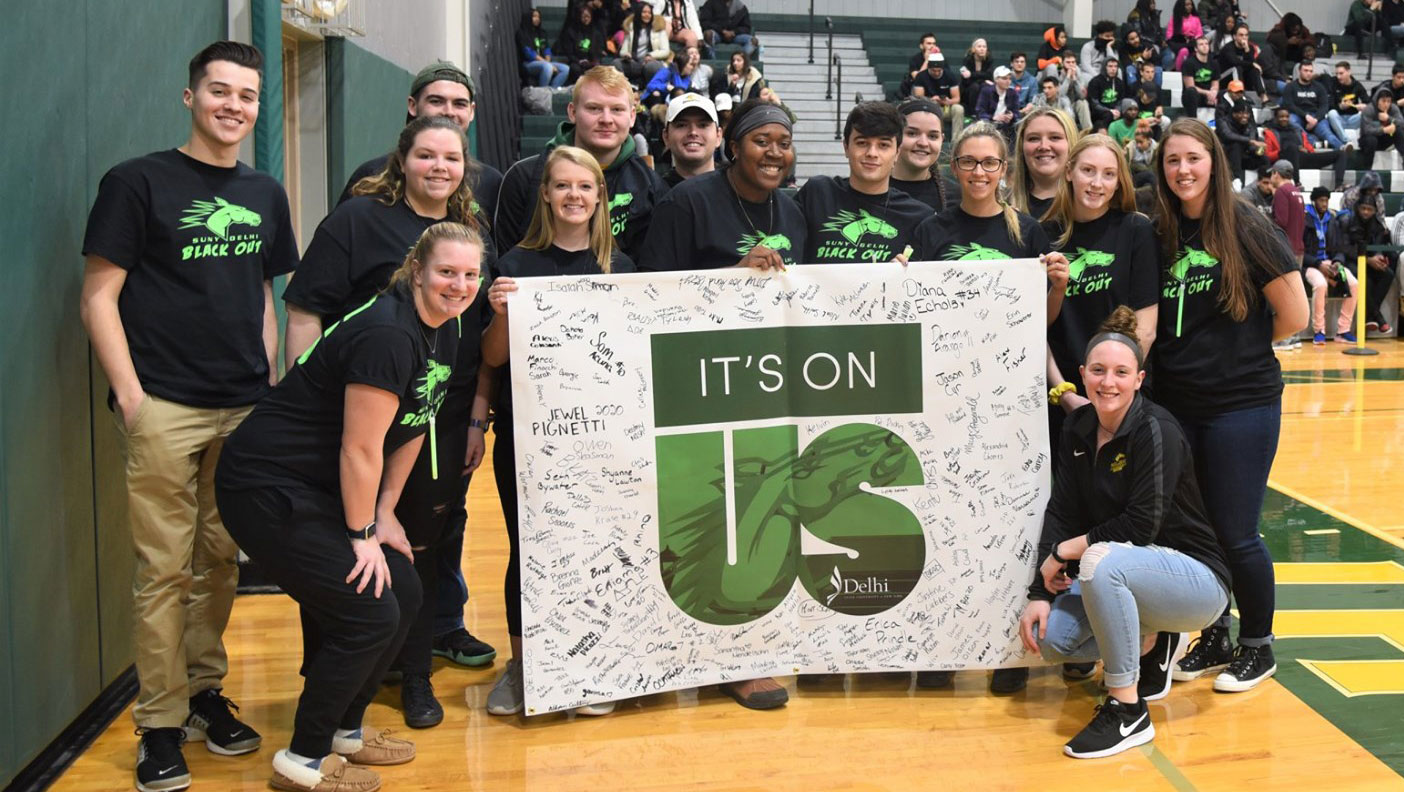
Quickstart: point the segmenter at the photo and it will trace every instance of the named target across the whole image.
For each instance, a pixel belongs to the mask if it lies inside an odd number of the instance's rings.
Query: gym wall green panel
[[[212,0],[151,0],[139,4],[81,3],[62,12],[42,0],[7,2],[0,42],[0,103],[23,110],[4,114],[0,129],[8,150],[0,162],[0,179],[11,196],[0,221],[6,259],[0,270],[0,313],[6,321],[0,370],[5,371],[0,421],[0,787],[72,721],[131,661],[129,616],[131,553],[124,515],[120,464],[100,373],[92,362],[77,309],[83,268],[80,251],[83,228],[101,173],[123,158],[184,142],[189,121],[180,104],[185,62],[200,47],[225,33],[226,3]]]
[[[392,150],[404,123],[404,108],[413,74],[343,38],[329,38],[326,42],[326,67],[328,183],[329,206],[335,202],[352,171],[366,160]]]

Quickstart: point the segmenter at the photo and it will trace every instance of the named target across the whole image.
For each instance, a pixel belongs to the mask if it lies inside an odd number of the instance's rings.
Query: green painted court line
[[[1197,789],[1169,758],[1151,742],[1141,747],[1141,751],[1156,769],[1179,792],[1193,792]]]

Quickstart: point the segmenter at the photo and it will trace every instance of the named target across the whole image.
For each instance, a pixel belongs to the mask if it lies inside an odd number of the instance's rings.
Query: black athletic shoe
[[[258,749],[261,744],[261,734],[239,720],[232,714],[240,709],[218,689],[209,689],[197,694],[190,699],[190,713],[185,724],[185,736],[188,741],[196,742],[203,741],[210,752],[228,756],[245,754]]]
[[[460,628],[433,638],[432,654],[446,658],[457,664],[472,667],[487,666],[495,659],[496,651],[492,646],[476,638],[465,629]]]
[[[1094,674],[1096,666],[1096,661],[1088,663],[1064,663],[1062,666],[1062,675],[1065,680],[1074,681],[1079,681],[1088,679]]]
[[[434,694],[429,674],[404,674],[401,691],[402,710],[406,724],[410,727],[419,729],[432,727],[441,723],[445,714]]]
[[[994,670],[990,681],[990,692],[997,694],[1013,694],[1025,689],[1029,678],[1029,670],[1026,666],[1017,668],[1006,668]]]
[[[1191,641],[1188,652],[1176,664],[1172,674],[1174,681],[1181,682],[1194,680],[1204,675],[1217,672],[1227,667],[1234,657],[1233,647],[1227,628],[1212,626],[1202,631],[1199,636]]]
[[[1149,652],[1141,657],[1138,687],[1139,698],[1146,700],[1157,700],[1165,697],[1170,690],[1172,678],[1171,665],[1177,651],[1186,639],[1185,633],[1159,632],[1155,644]]]
[[[1215,679],[1214,690],[1221,692],[1242,692],[1250,690],[1273,675],[1278,668],[1270,645],[1256,647],[1239,646],[1232,663]]]
[[[916,677],[916,687],[922,689],[949,689],[953,687],[954,671],[918,671]]]
[[[184,789],[191,785],[191,777],[180,748],[185,740],[185,731],[181,728],[138,728],[137,733],[140,737],[135,774],[135,787],[142,792],[166,792]]]
[[[1090,723],[1064,746],[1064,753],[1070,757],[1084,759],[1107,757],[1153,740],[1155,732],[1149,717],[1148,707],[1143,698],[1133,705],[1124,704],[1113,698],[1108,698],[1106,702],[1098,707],[1096,714]]]

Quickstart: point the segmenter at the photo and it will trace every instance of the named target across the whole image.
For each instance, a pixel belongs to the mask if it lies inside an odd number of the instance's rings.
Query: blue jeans
[[[1232,578],[1233,594],[1240,612],[1240,645],[1263,646],[1273,642],[1272,623],[1275,606],[1275,579],[1271,556],[1258,531],[1268,476],[1277,448],[1280,430],[1281,398],[1272,404],[1208,417],[1177,416],[1192,448],[1197,476],[1209,520],[1226,555]],[[1226,608],[1216,624],[1227,629],[1230,617]]]
[[[537,86],[544,87],[559,87],[564,86],[570,68],[566,64],[537,60],[525,62],[524,66],[528,73],[536,82]]]
[[[1336,149],[1341,149],[1344,145],[1343,139],[1332,129],[1328,118],[1320,118],[1314,129],[1308,129],[1304,118],[1292,112],[1291,117],[1294,123],[1305,131],[1307,135],[1318,141],[1324,141]]]
[[[1229,598],[1217,576],[1202,562],[1167,547],[1098,542],[1090,547],[1081,559],[1079,577],[1069,591],[1055,598],[1040,649],[1044,658],[1055,662],[1087,662],[1103,659],[1105,684],[1112,688],[1132,686],[1139,680],[1142,635],[1157,632],[1194,632],[1208,627],[1225,608]]]
[[[733,37],[732,43],[741,47],[748,57],[754,57],[756,52],[756,48],[753,42],[753,34],[736,33]],[[726,43],[722,37],[720,31],[708,30],[704,32],[704,41],[713,46],[720,43]]]
[[[462,521],[444,540],[436,556],[438,571],[435,598],[435,610],[433,622],[433,635],[437,637],[464,628],[463,610],[469,598],[469,591],[461,569],[462,552],[465,533]]]
[[[1344,129],[1360,129],[1361,125],[1362,114],[1358,112],[1348,115],[1343,115],[1338,110],[1334,109],[1328,112],[1327,118],[1332,128],[1340,137],[1344,138]]]

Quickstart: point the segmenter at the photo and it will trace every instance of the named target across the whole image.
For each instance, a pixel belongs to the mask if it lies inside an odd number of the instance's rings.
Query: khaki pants
[[[222,442],[253,408],[192,408],[149,395],[134,414],[130,428],[124,425],[119,412],[114,413],[125,452],[130,523],[136,560],[134,578],[134,654],[140,689],[133,715],[139,728],[179,727],[186,721],[190,695],[221,686],[228,667],[222,636],[230,615],[237,582],[237,547],[222,524],[215,504],[214,475]]]

